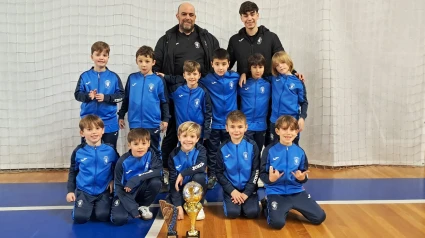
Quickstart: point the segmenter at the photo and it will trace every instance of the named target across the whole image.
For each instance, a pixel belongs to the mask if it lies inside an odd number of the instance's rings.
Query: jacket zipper
[[[94,187],[93,191],[94,193],[97,192],[96,189],[96,185],[97,169],[97,162],[98,158],[97,153],[97,148],[98,147],[94,146],[95,154],[95,171],[94,182],[93,187]]]
[[[144,98],[145,84],[146,78],[142,73],[143,79],[142,92],[141,109],[140,107],[141,116],[140,114],[141,124],[144,124],[143,123],[143,104]],[[141,126],[143,125],[141,125],[139,125]]]
[[[99,93],[100,89],[100,73],[96,73],[98,74],[98,83],[97,88],[98,88],[96,93]],[[96,114],[100,114],[98,112],[98,103],[96,100]]]

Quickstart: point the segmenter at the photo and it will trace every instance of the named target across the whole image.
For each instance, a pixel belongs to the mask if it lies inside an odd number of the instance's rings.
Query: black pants
[[[129,214],[134,218],[139,215],[138,208],[140,206],[150,206],[154,201],[160,190],[161,186],[161,181],[159,177],[154,177],[156,178],[149,179],[143,182],[136,190],[129,193],[124,191],[120,191],[121,195],[115,196],[112,203],[111,216],[111,222],[117,225],[122,225],[127,223]],[[115,192],[118,193],[118,191]]]
[[[246,130],[245,136],[249,138],[250,139],[255,141],[258,147],[260,153],[262,151],[265,141],[266,135],[266,131],[252,131],[248,130],[247,132]]]
[[[313,224],[317,225],[322,223],[326,219],[326,215],[324,211],[310,195],[305,191],[302,192],[297,194],[285,195],[267,195],[267,209],[265,209],[265,214],[267,218],[268,223],[272,228],[279,229],[283,228],[286,222],[286,218],[288,213],[291,208],[298,211],[308,220]]]
[[[170,102],[170,106],[169,104],[171,118],[169,120],[167,129],[166,134],[163,140],[161,148],[162,153],[163,165],[164,168],[168,168],[168,162],[169,156],[173,149],[176,148],[178,141],[176,123],[174,113],[174,104]]]
[[[279,137],[276,133],[275,128],[275,123],[270,123],[270,143],[273,143],[279,141]],[[293,141],[293,143],[297,145],[299,144],[300,134],[299,132],[296,137]]]
[[[117,142],[119,134],[119,131],[115,131],[117,132],[104,133],[102,137],[102,139],[103,143],[107,143],[113,145],[114,148],[116,149]],[[83,136],[81,139],[81,143],[85,143],[85,139]]]
[[[206,145],[207,153],[207,158],[208,176],[215,176],[216,158],[216,156],[219,145],[230,138],[229,134],[226,130],[222,129],[212,129],[211,132],[209,139],[205,141],[204,145]]]
[[[85,223],[91,219],[93,213],[95,219],[101,221],[108,221],[109,219],[112,200],[112,196],[109,192],[109,187],[106,191],[96,196],[91,195],[85,192],[78,189],[75,192],[76,201],[75,201],[73,210],[72,217],[75,223]]]
[[[232,202],[230,194],[223,192],[223,207],[225,216],[229,218],[236,218],[238,217],[242,214],[248,218],[255,218],[259,215],[260,211],[260,210],[257,193],[255,193],[251,194],[243,204],[239,205]]]

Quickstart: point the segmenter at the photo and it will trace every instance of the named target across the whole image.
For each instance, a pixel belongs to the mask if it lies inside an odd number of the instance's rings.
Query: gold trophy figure
[[[195,228],[195,224],[197,216],[199,212],[202,208],[202,203],[201,205],[200,201],[202,198],[203,194],[203,190],[202,186],[198,183],[193,181],[186,184],[183,189],[183,197],[186,202],[183,207],[190,219],[191,223],[191,227],[189,231],[187,231],[186,236],[188,238],[199,238],[200,236],[200,231],[196,230]]]

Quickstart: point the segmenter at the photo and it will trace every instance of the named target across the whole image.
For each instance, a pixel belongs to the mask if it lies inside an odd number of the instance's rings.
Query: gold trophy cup
[[[203,189],[201,185],[198,183],[193,181],[186,184],[183,189],[183,197],[186,202],[183,207],[190,219],[191,223],[191,227],[189,231],[187,231],[186,236],[188,238],[199,238],[200,236],[200,231],[196,230],[195,228],[195,224],[197,216],[199,212],[202,208],[202,203],[201,205],[200,201],[202,198],[203,193]]]

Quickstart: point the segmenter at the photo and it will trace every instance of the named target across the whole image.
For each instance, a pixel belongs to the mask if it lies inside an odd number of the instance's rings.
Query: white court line
[[[409,204],[411,203],[416,204],[421,203],[425,203],[425,199],[412,199],[408,200],[349,200],[321,201],[317,201],[318,204],[330,204],[328,205],[337,204],[341,205],[360,204]],[[24,206],[20,207],[0,207],[0,211],[26,211],[47,210],[69,210],[73,209],[73,206]],[[203,206],[221,206],[223,202],[209,202]],[[155,208],[159,207],[159,204],[154,204],[149,207],[155,207]]]

